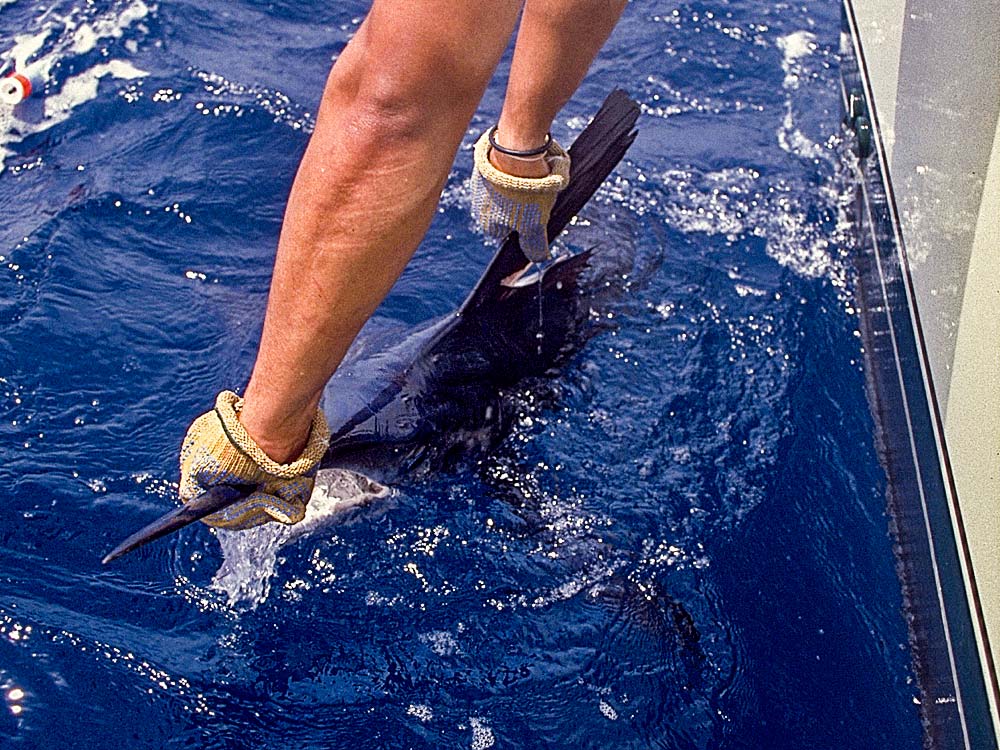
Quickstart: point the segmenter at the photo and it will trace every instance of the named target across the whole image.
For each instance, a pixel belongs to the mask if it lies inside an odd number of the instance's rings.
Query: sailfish
[[[439,468],[458,457],[493,447],[509,432],[513,417],[503,398],[527,379],[552,375],[586,341],[590,304],[584,276],[595,248],[557,258],[543,268],[529,261],[521,250],[516,231],[506,237],[471,293],[457,310],[408,332],[401,340],[375,353],[349,353],[326,387],[322,404],[333,434],[320,469],[347,469],[384,484],[399,482]],[[638,104],[620,89],[615,89],[570,147],[571,173],[567,188],[558,196],[547,225],[548,237],[557,238],[618,164],[637,135]],[[244,499],[253,488],[244,486],[218,486],[166,514],[129,537],[103,558],[104,564]]]

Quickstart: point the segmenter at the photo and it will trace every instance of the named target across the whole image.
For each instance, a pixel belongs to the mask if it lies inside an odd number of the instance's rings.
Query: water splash
[[[487,750],[495,745],[496,741],[492,729],[485,719],[480,717],[470,717],[469,721],[472,732],[472,737],[470,746],[471,750]]]
[[[426,723],[434,718],[433,708],[425,704],[410,704],[407,709],[406,714],[414,717],[423,723]]]
[[[82,104],[97,98],[99,81],[106,76],[123,80],[130,80],[146,77],[148,73],[123,60],[113,60],[107,63],[98,64],[79,74],[66,79],[60,91],[47,98],[44,105],[45,123],[43,128],[38,128],[34,132],[52,127],[68,119],[72,111]]]
[[[278,551],[287,544],[324,526],[350,509],[359,507],[388,496],[390,492],[386,487],[352,472],[340,470],[320,471],[303,521],[291,526],[269,524],[245,531],[216,530],[223,553],[223,562],[213,579],[211,586],[212,590],[225,596],[230,606],[247,605],[253,608],[267,600],[278,565]]]
[[[783,86],[786,90],[797,89],[806,72],[799,60],[813,54],[818,48],[815,34],[804,30],[800,30],[778,38],[777,45],[783,52],[782,68],[785,74]]]
[[[212,99],[208,102],[199,102],[194,106],[205,116],[230,116],[241,117],[244,113],[259,109],[273,116],[273,121],[308,134],[312,133],[315,126],[315,115],[293,101],[289,96],[278,90],[266,87],[240,83],[213,72],[191,69],[193,76],[202,82],[205,93]]]

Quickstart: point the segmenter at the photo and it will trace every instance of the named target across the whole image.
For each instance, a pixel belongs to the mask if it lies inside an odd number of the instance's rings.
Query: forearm
[[[371,156],[364,173],[350,183],[335,178],[321,185],[326,176],[346,173],[337,161],[355,161],[361,154],[344,155],[345,141],[328,150],[314,140],[293,192],[276,262],[259,357],[246,393],[247,405],[241,418],[252,434],[257,434],[266,452],[294,454],[294,448],[282,449],[287,436],[303,436],[324,384],[343,357],[358,331],[396,280],[430,221],[441,184],[440,174],[427,174],[428,161],[413,161],[405,148],[386,148]]]
[[[289,202],[275,266],[259,357],[246,392],[246,406],[240,420],[258,437],[267,453],[294,453],[297,447],[288,443],[303,440],[324,385],[360,329],[398,277],[429,224],[452,158],[456,134],[433,127],[416,139],[374,137],[350,118],[359,116],[352,106],[327,108],[302,162]]]
[[[516,149],[528,149],[539,145],[556,115],[571,97],[583,79],[592,61],[612,31],[626,4],[626,0],[527,0],[523,12],[503,108],[499,121],[497,135],[502,145]]]

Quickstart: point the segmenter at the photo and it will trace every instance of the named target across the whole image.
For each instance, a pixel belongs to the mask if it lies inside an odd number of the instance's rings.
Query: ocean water
[[[200,525],[103,568],[101,554],[174,503],[177,449],[186,427],[221,388],[243,385],[252,365],[285,197],[310,131],[326,72],[362,19],[366,4],[0,0],[0,60],[29,69],[45,83],[31,101],[0,112],[0,724],[3,747],[170,748],[918,748],[921,730],[873,428],[866,401],[851,268],[854,162],[841,128],[838,89],[839,3],[633,2],[582,88],[553,126],[556,138],[569,143],[612,88],[620,85],[642,104],[639,140],[564,241],[598,245],[616,269],[613,294],[595,289],[595,334],[558,375],[509,396],[520,417],[503,444],[464,467],[388,488],[333,475],[312,503],[310,522],[288,533],[219,537]],[[499,113],[506,60],[471,124],[428,237],[363,337],[406,331],[458,305],[493,252],[470,227],[466,182],[474,139]]]

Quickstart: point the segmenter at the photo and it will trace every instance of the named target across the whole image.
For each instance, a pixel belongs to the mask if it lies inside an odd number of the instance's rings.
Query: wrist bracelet
[[[490,146],[500,153],[514,157],[532,157],[542,155],[548,150],[551,143],[551,133],[545,133],[544,143],[540,146],[532,149],[522,150],[518,150],[507,148],[498,144],[495,138],[497,126],[493,126],[489,131],[488,137]]]

